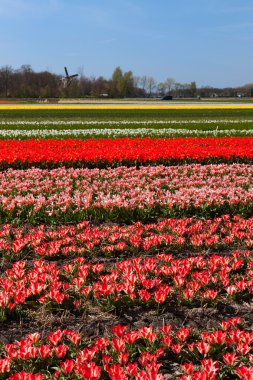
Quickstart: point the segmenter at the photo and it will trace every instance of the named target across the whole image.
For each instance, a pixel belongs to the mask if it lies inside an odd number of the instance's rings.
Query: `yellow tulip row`
[[[119,109],[125,110],[129,109],[130,110],[138,109],[149,110],[147,109],[162,110],[162,109],[171,110],[204,109],[237,109],[253,109],[253,104],[242,105],[238,104],[231,104],[221,105],[217,104],[207,105],[206,104],[200,105],[142,105],[135,104],[137,105],[1,105],[0,110],[39,110],[46,109],[58,110],[62,109],[65,110],[69,109],[74,110],[80,110],[84,109],[90,110],[94,109],[95,110],[121,110]]]

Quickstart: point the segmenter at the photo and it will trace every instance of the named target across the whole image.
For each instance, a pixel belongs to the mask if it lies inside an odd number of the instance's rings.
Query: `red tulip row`
[[[113,335],[109,338],[99,338],[90,343],[76,331],[59,329],[48,334],[46,338],[42,341],[39,333],[33,333],[18,341],[4,345],[0,361],[0,379],[19,380],[74,379],[96,380],[100,379],[123,380],[135,379],[140,380],[165,380],[167,374],[172,374],[174,379],[181,380],[215,380],[226,378],[252,380],[253,366],[253,332],[244,330],[240,325],[242,321],[238,318],[232,318],[222,322],[218,328],[200,332],[187,326],[176,330],[170,325],[165,325],[158,330],[144,326],[136,330],[130,330],[128,326],[118,325],[112,328]]]
[[[169,138],[159,138],[153,139],[149,137],[139,138],[132,138],[126,137],[112,139],[108,138],[80,140],[76,139],[56,140],[58,139],[31,139],[23,141],[13,140],[0,140],[0,162],[10,164],[17,162],[26,162],[31,164],[43,162],[45,163],[78,162],[109,164],[121,162],[125,162],[134,163],[139,162],[143,163],[148,162],[167,161],[192,159],[201,161],[206,159],[210,161],[214,158],[219,158],[227,161],[233,157],[238,157],[248,159],[252,159],[253,155],[253,137],[217,137],[195,138],[191,137]]]
[[[18,261],[0,277],[0,311],[3,320],[11,315],[11,311],[18,306],[27,309],[31,308],[35,310],[43,303],[51,309],[62,307],[74,307],[78,310],[84,308],[87,298],[99,303],[104,309],[110,309],[123,302],[127,305],[141,304],[147,307],[157,307],[161,304],[179,305],[184,304],[198,306],[205,304],[215,304],[220,298],[245,299],[251,299],[253,292],[253,255],[248,251],[235,252],[230,256],[213,255],[207,258],[200,256],[190,257],[182,259],[173,259],[171,254],[160,254],[154,257],[138,258],[122,261],[110,266],[106,266],[102,263],[90,264],[80,257],[58,268],[56,264],[39,260],[27,265],[25,261]]]
[[[51,227],[40,225],[27,231],[26,227],[15,228],[8,224],[0,225],[0,249],[1,255],[14,259],[23,258],[25,254],[29,252],[38,257],[71,256],[81,255],[86,256],[95,254],[104,255],[113,255],[149,254],[162,249],[193,249],[197,250],[205,248],[219,249],[237,246],[247,248],[253,247],[253,218],[246,219],[238,216],[223,215],[219,217],[205,220],[192,218],[164,219],[156,223],[146,224],[139,222],[129,225],[109,224],[93,225],[88,221],[84,221],[72,226],[64,225]]]

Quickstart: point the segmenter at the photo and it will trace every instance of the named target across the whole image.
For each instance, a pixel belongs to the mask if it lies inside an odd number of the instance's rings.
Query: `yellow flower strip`
[[[41,110],[45,109],[46,110],[50,109],[55,110],[61,110],[59,109],[68,110],[66,109],[75,110],[73,109],[80,110],[93,110],[91,109],[97,110],[102,109],[100,110],[127,109],[132,110],[137,109],[141,109],[145,110],[152,109],[156,110],[157,109],[175,110],[199,109],[253,109],[253,104],[245,105],[234,104],[222,105],[217,104],[213,105],[139,105],[134,105],[0,105],[0,110]]]

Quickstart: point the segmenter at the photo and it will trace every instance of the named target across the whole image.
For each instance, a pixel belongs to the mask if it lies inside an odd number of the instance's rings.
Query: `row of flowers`
[[[68,169],[64,167],[52,170],[34,168],[26,170],[16,170],[10,169],[0,173],[0,219],[2,223],[12,221],[15,217],[19,220],[27,220],[34,223],[46,222],[50,223],[69,222],[76,222],[91,218],[97,221],[113,220],[117,222],[129,222],[133,220],[147,221],[161,217],[169,217],[187,215],[199,215],[207,217],[225,213],[248,215],[252,217],[253,187],[253,165],[239,164],[229,165],[225,164],[215,165],[207,165],[193,164],[189,165],[167,167],[163,166],[133,167],[120,167],[112,169]]]
[[[253,136],[253,129],[219,129],[218,128],[211,130],[189,129],[161,128],[157,129],[153,128],[137,128],[133,129],[125,128],[117,129],[113,128],[93,129],[95,128],[83,129],[10,129],[0,130],[0,139],[19,139],[42,138],[52,139],[55,138],[61,139],[68,138],[77,138],[81,139],[94,138],[102,138],[106,137],[110,138],[125,137],[143,137],[148,136],[153,138],[158,137],[192,136]]]
[[[123,380],[135,379],[140,380],[166,380],[166,374],[172,374],[173,378],[179,380],[216,380],[222,378],[229,378],[247,380],[252,380],[253,366],[253,333],[242,328],[242,321],[238,318],[233,318],[222,321],[218,327],[200,332],[195,329],[187,327],[176,329],[171,325],[164,325],[158,330],[144,326],[138,329],[132,330],[126,325],[117,325],[112,328],[112,335],[108,338],[98,338],[89,343],[79,332],[69,329],[52,331],[43,340],[38,332],[31,333],[21,340],[3,345],[2,357],[0,361],[0,375],[2,379],[17,380],[72,379],[96,380],[100,379]]]
[[[77,314],[87,308],[87,299],[97,304],[104,310],[111,310],[122,306],[129,307],[136,305],[141,305],[146,308],[156,308],[160,305],[175,308],[180,305],[188,305],[189,308],[207,305],[214,306],[219,300],[234,301],[239,301],[252,299],[253,289],[253,268],[252,251],[234,251],[230,256],[212,255],[208,257],[198,256],[176,259],[170,254],[161,253],[153,257],[137,257],[107,265],[98,262],[91,264],[82,257],[78,257],[58,267],[56,263],[49,263],[43,260],[37,260],[33,262],[18,261],[11,265],[0,278],[0,315],[2,320],[12,318],[13,311],[19,312],[23,309],[32,312],[38,309],[41,305],[45,305],[50,311],[59,310],[59,306],[69,309],[75,308]]]
[[[21,259],[28,253],[38,257],[54,257],[58,256],[67,257],[82,255],[88,257],[98,254],[101,256],[118,255],[150,254],[162,250],[176,250],[194,249],[198,251],[202,249],[228,249],[229,247],[252,248],[253,244],[253,218],[246,219],[238,216],[223,215],[218,218],[204,220],[192,218],[166,219],[150,224],[145,224],[138,222],[128,225],[111,224],[93,225],[88,221],[83,221],[73,226],[65,225],[51,227],[44,225],[40,225],[27,231],[27,227],[15,228],[9,224],[0,225],[0,251],[1,255],[12,260]]]
[[[124,162],[131,164],[155,162],[156,163],[162,162],[166,163],[179,161],[180,162],[191,160],[212,162],[216,158],[225,161],[231,160],[235,157],[246,160],[252,160],[253,156],[253,137],[208,137],[204,138],[198,137],[158,138],[154,139],[149,137],[140,137],[132,138],[126,137],[112,139],[108,138],[91,138],[86,140],[76,139],[66,139],[62,140],[52,139],[5,140],[0,140],[0,157],[1,167],[4,164],[9,165],[22,162],[29,164],[42,163],[52,163],[56,164],[67,162],[70,164],[81,162],[88,164],[107,165],[118,164]]]
[[[41,127],[44,129],[49,127],[47,126],[54,126],[59,128],[69,126],[84,126],[89,127],[100,126],[115,127],[138,126],[151,127],[155,125],[159,128],[165,125],[174,125],[178,126],[182,125],[191,126],[192,124],[203,125],[210,125],[214,124],[215,126],[233,124],[239,125],[246,124],[253,124],[253,119],[236,119],[238,118],[230,119],[200,119],[162,119],[160,120],[156,119],[134,120],[130,119],[108,120],[88,120],[90,119],[82,120],[55,120],[51,119],[45,120],[44,118],[39,120],[28,120],[30,119],[20,120],[0,120],[0,124],[1,128],[8,126],[13,126],[16,128],[21,128],[24,126]]]
[[[107,111],[111,110],[120,111],[127,111],[131,110],[134,111],[141,110],[149,112],[153,110],[164,110],[168,112],[168,110],[187,110],[191,111],[196,110],[230,110],[240,110],[245,111],[253,109],[253,105],[249,103],[247,104],[234,103],[232,104],[230,103],[222,104],[218,102],[210,104],[199,103],[189,104],[180,104],[176,103],[170,104],[156,102],[151,104],[124,103],[122,102],[121,104],[113,103],[95,104],[97,103],[81,104],[49,104],[51,103],[43,104],[2,104],[0,110],[6,111],[4,110],[12,111],[19,110],[27,112],[33,110],[50,110],[59,111],[63,110],[76,111],[82,110],[94,112],[98,115],[97,110],[103,110]]]

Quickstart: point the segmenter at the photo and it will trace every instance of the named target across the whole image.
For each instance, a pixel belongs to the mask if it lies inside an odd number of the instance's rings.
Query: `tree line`
[[[96,77],[87,77],[81,72],[78,77],[73,78],[69,86],[65,86],[61,76],[47,71],[35,72],[30,65],[23,65],[17,69],[13,69],[10,65],[0,67],[0,98],[51,98],[68,97],[72,98],[93,97],[109,97],[113,98],[136,97],[161,97],[168,95],[177,98],[212,97],[218,97],[253,96],[253,84],[249,84],[235,88],[214,88],[209,86],[198,88],[195,81],[188,83],[179,83],[174,78],[168,77],[162,82],[157,82],[153,76],[135,76],[131,70],[124,72],[120,67],[116,67],[109,79],[106,79],[102,76]]]

